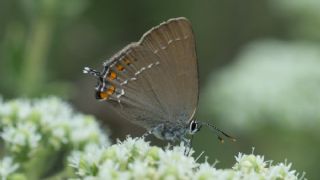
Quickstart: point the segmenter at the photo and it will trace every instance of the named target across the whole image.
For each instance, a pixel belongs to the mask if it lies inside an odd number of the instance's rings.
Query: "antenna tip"
[[[89,67],[84,67],[83,72],[85,74],[89,73],[90,69]]]

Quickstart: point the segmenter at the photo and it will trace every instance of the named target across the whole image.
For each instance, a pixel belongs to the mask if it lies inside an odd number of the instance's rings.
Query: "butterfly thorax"
[[[178,124],[178,125],[175,123],[164,123],[166,124],[161,124],[155,127],[152,131],[153,134],[158,138],[163,140],[172,141],[182,141],[189,131],[187,125]]]

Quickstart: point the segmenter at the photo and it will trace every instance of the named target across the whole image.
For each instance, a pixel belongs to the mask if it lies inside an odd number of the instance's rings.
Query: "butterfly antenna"
[[[220,136],[218,135],[221,134],[228,138],[234,142],[236,141],[236,139],[228,134],[224,132],[215,126],[207,122],[200,122],[203,124],[207,126],[212,130],[216,131],[216,132],[220,134],[217,134],[219,140],[222,144],[224,142],[223,138]]]
[[[84,75],[85,74],[89,74],[97,78],[100,78],[101,76],[100,72],[97,71],[91,68],[87,67],[86,66],[83,70]]]

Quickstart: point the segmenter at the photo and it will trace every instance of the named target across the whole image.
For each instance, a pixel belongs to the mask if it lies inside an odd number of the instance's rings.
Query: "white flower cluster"
[[[11,156],[13,158],[2,158],[0,169],[0,174],[3,178],[7,174],[17,170],[17,166],[26,168],[26,164],[30,161],[34,164],[38,159],[41,164],[47,158],[60,158],[61,153],[68,154],[72,150],[80,150],[85,148],[89,144],[95,144],[108,145],[109,143],[107,136],[101,131],[97,122],[93,117],[75,113],[68,104],[55,97],[46,98],[33,100],[21,100],[21,99],[4,102],[0,99],[0,136],[4,145],[3,154]],[[34,169],[34,173],[40,173],[35,170],[44,170],[40,168],[33,169]],[[47,171],[51,167],[46,167]],[[50,166],[48,163],[46,166]]]
[[[265,162],[262,156],[256,156],[252,154],[247,155],[239,154],[236,158],[236,164],[230,169],[217,169],[207,163],[199,163],[191,156],[192,152],[187,157],[185,154],[185,147],[182,145],[173,147],[169,147],[164,150],[155,146],[151,146],[141,138],[128,138],[124,141],[113,145],[107,148],[96,147],[92,146],[81,152],[75,151],[69,159],[70,164],[75,170],[79,178],[88,180],[95,179],[150,179],[154,180],[159,179],[182,179],[186,180],[191,179],[199,180],[212,179],[269,179],[298,179],[298,174],[293,170],[291,170],[291,164],[287,165],[282,163],[275,165]]]
[[[302,127],[306,129],[313,129],[319,127],[320,123],[320,112],[318,108],[320,105],[320,72],[318,67],[320,66],[320,48],[314,44],[300,43],[289,43],[278,41],[264,41],[254,43],[247,47],[240,55],[236,62],[219,73],[213,75],[206,91],[206,103],[211,104],[207,106],[206,112],[212,113],[224,122],[231,123],[227,126],[236,126],[240,128],[248,130],[256,128],[260,124],[268,123],[277,125],[288,128],[297,129]]]
[[[200,163],[192,157],[193,150],[190,151],[189,155],[185,155],[186,149],[182,143],[180,146],[168,147],[164,150],[158,147],[151,146],[141,138],[127,138],[125,141],[109,146],[107,138],[101,131],[92,117],[74,113],[70,106],[56,98],[48,98],[31,101],[25,100],[17,100],[4,103],[0,101],[0,133],[4,146],[4,150],[0,152],[3,156],[0,160],[0,179],[38,179],[49,178],[60,179],[73,178],[76,176],[81,179],[200,179],[298,179],[297,173],[291,169],[291,165],[281,163],[274,166],[270,163],[266,163],[261,156],[247,155],[239,154],[236,158],[237,162],[232,169],[217,169],[206,162]],[[68,165],[63,163],[68,156]],[[57,171],[54,167],[58,166],[62,168]],[[59,165],[58,159],[62,159]]]
[[[14,163],[12,158],[10,157],[5,157],[1,160],[0,161],[0,178],[3,180],[7,179],[9,175],[17,170],[19,166],[17,165],[19,164]]]

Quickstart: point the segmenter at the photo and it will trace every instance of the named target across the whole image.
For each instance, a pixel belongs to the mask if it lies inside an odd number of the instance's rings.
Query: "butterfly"
[[[88,67],[84,68],[83,72],[90,74],[96,77],[98,82],[95,88],[95,98],[110,105],[122,116],[129,121],[138,125],[148,130],[143,136],[154,134],[157,138],[169,141],[182,141],[190,146],[191,142],[187,137],[196,133],[205,125],[217,132],[218,139],[222,141],[221,134],[234,140],[231,136],[225,133],[207,122],[202,121],[198,121],[194,118],[197,109],[199,89],[199,85],[196,50],[195,39],[191,24],[189,20],[183,17],[168,20],[153,28],[145,33],[138,42],[134,42],[128,45],[104,62],[102,71],[100,72]]]

